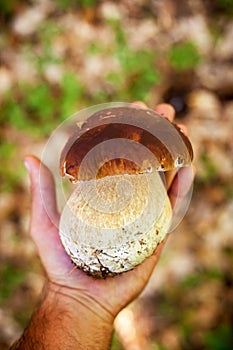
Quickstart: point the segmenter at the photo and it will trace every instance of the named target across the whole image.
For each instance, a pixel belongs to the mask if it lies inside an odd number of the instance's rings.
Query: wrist
[[[97,350],[107,350],[110,348],[113,330],[113,318],[106,310],[102,310],[101,305],[97,304],[82,292],[77,291],[51,283],[48,283],[44,291],[42,301],[38,309],[35,313],[29,325],[22,336],[17,343],[15,343],[11,349],[24,350],[38,350],[45,349],[50,350],[62,348],[62,349]]]
[[[114,317],[105,307],[97,302],[87,291],[74,289],[64,286],[56,285],[55,283],[49,282],[43,303],[41,307],[47,310],[55,310],[66,320],[63,326],[67,333],[72,333],[72,337],[76,340],[76,348],[81,349],[97,349],[109,349],[112,337]]]

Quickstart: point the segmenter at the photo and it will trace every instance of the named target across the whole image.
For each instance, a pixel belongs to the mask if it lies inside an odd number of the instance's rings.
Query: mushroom
[[[193,155],[191,143],[178,127],[150,109],[142,109],[134,107],[115,107],[104,109],[95,113],[84,122],[81,126],[77,126],[61,153],[60,164],[60,171],[62,176],[68,176],[75,187],[62,212],[59,230],[61,240],[65,249],[77,267],[93,277],[102,278],[113,276],[132,269],[141,263],[153,253],[157,246],[164,238],[169,229],[172,218],[172,210],[162,174],[167,171],[190,165]]]

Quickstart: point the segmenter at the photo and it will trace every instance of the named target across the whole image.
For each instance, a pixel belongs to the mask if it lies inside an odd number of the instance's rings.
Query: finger
[[[188,129],[186,125],[178,123],[176,123],[176,124],[181,131],[182,132],[187,136],[188,136]]]
[[[55,186],[53,177],[49,169],[42,164],[39,159],[33,156],[25,156],[24,161],[25,165],[29,172],[31,184],[32,196],[32,220],[35,226],[41,226],[41,224],[45,225],[51,222],[58,225],[58,221],[59,215],[57,209],[56,201]],[[42,217],[43,219],[43,224],[42,221]]]
[[[172,122],[174,120],[175,116],[175,110],[172,105],[166,103],[162,103],[162,104],[157,105],[154,110],[162,116],[166,117],[166,118]],[[176,175],[177,171],[176,169],[175,169],[165,173],[166,185],[168,191]],[[146,104],[143,102],[139,101],[135,101],[134,103],[133,101],[133,105],[139,106],[143,108],[147,108]],[[177,124],[180,129],[187,135],[187,128],[182,124]]]
[[[188,166],[190,167],[184,167],[179,170],[176,175],[174,179],[170,188],[169,192],[168,192],[171,204],[174,209],[175,206],[178,207],[182,204],[182,202],[189,191],[192,185],[194,178],[195,174],[195,170],[193,166]]]
[[[54,180],[48,168],[43,165],[39,160],[39,159],[33,156],[28,156],[24,158],[25,165],[29,172],[31,182],[32,194],[32,203],[31,216],[30,233],[34,242],[37,247],[39,255],[48,275],[54,274],[54,272],[60,272],[69,271],[71,267],[70,260],[65,252],[60,240],[57,227],[59,220],[59,214],[56,205]]]
[[[165,103],[164,103],[157,105],[154,109],[157,113],[164,117],[165,117],[170,121],[172,122],[174,120],[175,116],[175,111],[174,107],[169,104]]]
[[[133,107],[139,107],[145,109],[149,108],[148,107],[144,102],[140,101],[134,101],[132,104]]]
[[[165,181],[166,187],[166,189],[168,192],[172,184],[177,173],[177,169],[174,169],[164,172]]]
[[[155,112],[156,112],[162,116],[166,117],[166,118],[172,122],[174,120],[175,116],[175,110],[173,106],[169,104],[165,103],[163,103],[158,105],[154,108]],[[141,101],[134,101],[132,104],[132,106],[143,108],[145,109],[149,107],[143,102]]]

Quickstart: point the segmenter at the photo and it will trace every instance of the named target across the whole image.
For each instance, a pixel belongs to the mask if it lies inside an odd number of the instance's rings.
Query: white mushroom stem
[[[164,238],[169,228],[172,212],[167,193],[159,174],[155,172],[148,174],[122,175],[108,176],[98,180],[78,181],[77,186],[67,202],[62,213],[60,224],[60,234],[61,240],[68,254],[77,266],[88,273],[97,277],[104,277],[124,272],[134,268],[152,254],[156,247]]]

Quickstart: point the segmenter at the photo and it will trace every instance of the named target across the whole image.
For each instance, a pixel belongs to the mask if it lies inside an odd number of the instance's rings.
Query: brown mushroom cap
[[[193,152],[191,144],[189,140],[177,126],[159,115],[152,110],[127,107],[115,107],[102,110],[95,113],[84,122],[81,128],[77,126],[77,128],[66,144],[61,154],[60,163],[61,172],[62,176],[68,175],[72,181],[81,180],[89,180],[117,174],[134,174],[155,171],[165,171],[184,166],[189,165],[193,157]]]

